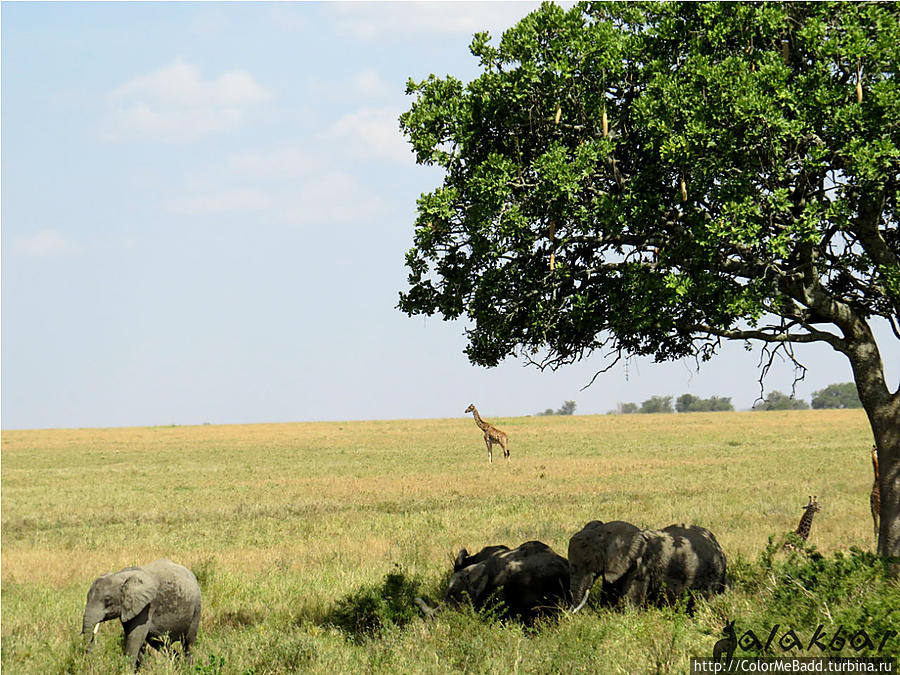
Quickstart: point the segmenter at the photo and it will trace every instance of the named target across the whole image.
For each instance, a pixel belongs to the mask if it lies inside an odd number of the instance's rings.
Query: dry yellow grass
[[[214,570],[219,580],[207,597],[204,624],[207,631],[232,631],[243,611],[260,622],[273,607],[290,616],[323,606],[364,583],[377,582],[395,563],[434,580],[446,570],[457,549],[541,539],[565,555],[569,537],[591,519],[625,519],[645,527],[661,527],[676,522],[697,523],[713,530],[729,557],[755,558],[772,534],[780,536],[796,527],[808,495],[816,494],[823,508],[813,524],[810,542],[823,552],[873,546],[868,500],[871,483],[870,432],[862,410],[512,418],[490,420],[509,434],[512,460],[488,462],[481,434],[471,419],[34,431],[6,431],[2,438],[2,556],[4,667],[25,668],[47,635],[60,646],[71,638],[89,584],[99,573],[165,556],[197,569]],[[48,605],[34,616],[23,609],[36,603]],[[334,659],[350,658],[335,646]]]
[[[87,576],[101,567],[160,554],[197,559],[214,554],[221,563],[264,568],[275,552],[303,570],[338,557],[357,560],[360,567],[385,560],[437,564],[459,546],[542,537],[562,551],[570,535],[589,519],[622,519],[654,527],[682,521],[704,524],[717,533],[727,551],[751,553],[763,547],[769,534],[794,529],[808,494],[817,494],[824,508],[814,524],[811,539],[822,551],[872,545],[866,504],[871,480],[868,462],[869,432],[862,411],[812,411],[804,412],[525,418],[497,420],[511,436],[512,461],[488,465],[478,429],[467,419],[409,421],[4,432],[3,437],[3,579],[62,583]]]

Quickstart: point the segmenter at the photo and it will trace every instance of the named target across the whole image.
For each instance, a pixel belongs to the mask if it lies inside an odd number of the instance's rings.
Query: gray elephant
[[[88,593],[83,618],[82,634],[93,633],[88,647],[92,645],[101,622],[116,618],[120,618],[124,631],[124,652],[134,668],[138,666],[145,644],[158,648],[166,641],[172,642],[181,641],[186,660],[190,660],[190,651],[196,637],[201,613],[201,589],[194,574],[184,567],[164,558],[139,567],[129,567],[115,573],[106,573],[94,581]]]
[[[484,607],[494,600],[502,601],[508,615],[530,622],[540,615],[549,614],[570,601],[568,561],[542,542],[530,540],[513,550],[503,546],[486,547],[472,557],[464,548],[458,554],[445,596],[448,604],[457,605],[468,600],[476,607]],[[433,614],[433,610],[417,599],[417,603],[426,613]]]
[[[661,530],[642,530],[624,521],[607,522],[592,521],[570,539],[568,550],[573,600],[572,611],[578,612],[585,604],[592,586],[598,577],[602,579],[602,601],[613,604],[623,599],[638,605],[649,603],[672,603],[689,590],[707,597],[726,588],[726,558],[714,535],[704,528],[696,526],[672,525]]]

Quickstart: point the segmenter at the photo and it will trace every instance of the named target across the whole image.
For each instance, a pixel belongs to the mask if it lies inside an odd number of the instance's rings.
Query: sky
[[[606,413],[622,402],[641,402],[655,395],[729,396],[737,409],[748,409],[759,396],[759,353],[732,343],[700,368],[691,360],[660,364],[641,358],[621,363],[583,388],[607,362],[600,354],[551,374],[512,359],[491,370],[471,365],[463,353],[465,323],[403,315],[395,306],[407,284],[404,254],[411,247],[417,197],[441,184],[438,169],[416,165],[396,120],[413,102],[405,94],[406,80],[451,74],[468,82],[479,74],[468,47],[474,32],[488,30],[495,38],[538,4],[513,2],[399,3],[26,3],[2,3],[2,195],[0,425],[4,429],[456,417],[473,401],[485,418],[528,415],[575,400],[578,414]],[[853,379],[846,359],[825,346],[800,346],[796,354],[809,370],[795,393],[808,401],[813,390]],[[890,382],[900,378],[900,347],[883,325],[878,330]],[[765,389],[790,392],[795,371],[787,362],[775,362]]]

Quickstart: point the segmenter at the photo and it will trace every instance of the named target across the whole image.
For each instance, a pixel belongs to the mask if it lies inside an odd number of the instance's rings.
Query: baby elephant
[[[167,640],[171,642],[181,641],[186,660],[190,660],[190,651],[197,634],[201,611],[201,590],[194,574],[184,567],[164,558],[139,567],[130,567],[115,573],[107,573],[95,580],[88,593],[83,618],[82,634],[93,633],[88,648],[92,645],[100,623],[115,618],[120,618],[124,631],[124,652],[129,658],[133,668],[137,668],[145,643],[157,649]]]
[[[648,602],[674,602],[686,591],[700,592],[705,598],[726,588],[726,558],[714,535],[704,528],[696,526],[672,525],[661,530],[642,530],[624,521],[608,522],[592,521],[570,539],[568,550],[573,598],[572,611],[577,612],[585,605],[592,585],[598,577],[602,578],[603,600],[612,603],[625,599],[639,606]]]
[[[446,593],[446,599],[451,604],[458,604],[469,599],[475,607],[484,607],[493,597],[503,602],[509,615],[531,622],[539,615],[551,613],[569,601],[569,570],[567,560],[541,541],[529,541],[512,550],[504,546],[486,547],[472,557],[463,549],[458,555]]]

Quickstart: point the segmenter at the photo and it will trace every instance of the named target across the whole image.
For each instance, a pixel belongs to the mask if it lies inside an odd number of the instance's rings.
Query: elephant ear
[[[479,564],[468,568],[471,570],[469,574],[469,592],[471,600],[474,604],[478,604],[483,601],[488,589],[490,578],[488,566],[484,564]]]
[[[458,553],[454,563],[454,572],[458,571],[465,566],[465,562],[469,555],[467,549],[463,548]]]
[[[611,537],[607,545],[607,557],[603,580],[607,583],[614,583],[619,580],[638,559],[643,555],[647,545],[647,540],[642,532],[636,532],[630,535],[621,533]]]
[[[158,585],[156,579],[142,569],[129,576],[122,585],[121,596],[121,622],[127,622],[135,618],[156,596],[158,589]]]

